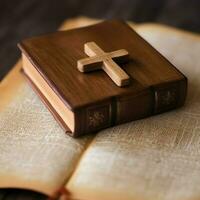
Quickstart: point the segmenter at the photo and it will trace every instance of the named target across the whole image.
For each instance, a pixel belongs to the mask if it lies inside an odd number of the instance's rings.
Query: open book
[[[60,194],[63,188],[70,192],[71,198],[83,200],[115,200],[120,199],[127,200],[131,199],[176,200],[200,199],[200,193],[200,69],[199,53],[200,49],[200,36],[164,26],[152,24],[132,25],[137,32],[165,56],[188,77],[189,83],[187,102],[183,108],[160,115],[110,128],[93,135],[89,135],[78,139],[74,139],[66,135],[26,82],[20,72],[21,64],[20,61],[0,84],[0,188],[25,188],[40,192],[53,197]],[[65,22],[62,29],[87,25],[97,21],[81,18]]]

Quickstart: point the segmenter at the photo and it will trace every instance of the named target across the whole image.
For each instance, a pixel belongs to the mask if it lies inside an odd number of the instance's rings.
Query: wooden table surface
[[[51,32],[56,30],[65,19],[81,15],[98,18],[118,18],[126,20],[132,20],[136,22],[156,22],[170,25],[196,32],[200,32],[200,5],[199,0],[148,0],[150,1],[142,0],[88,0],[84,1],[80,0],[61,0],[57,1],[53,0],[1,0],[0,3],[0,80],[3,78],[20,57],[20,52],[17,48],[16,45],[21,39],[35,35]],[[0,200],[9,200],[13,199],[26,200],[41,200],[47,198],[42,195],[34,192],[14,189],[0,189]]]

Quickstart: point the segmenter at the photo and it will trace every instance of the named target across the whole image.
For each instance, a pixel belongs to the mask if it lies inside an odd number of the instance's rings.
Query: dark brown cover
[[[95,25],[66,31],[61,31],[47,35],[36,37],[22,41],[19,45],[20,49],[24,53],[48,84],[67,106],[70,109],[75,113],[75,131],[72,136],[77,136],[87,133],[94,132],[107,127],[126,122],[142,118],[179,107],[184,104],[187,88],[187,78],[180,72],[167,60],[149,44],[126,24],[120,21],[106,21]],[[103,50],[108,52],[120,49],[126,49],[130,55],[130,61],[120,66],[128,73],[131,78],[131,82],[129,86],[121,88],[114,84],[112,80],[102,70],[84,74],[78,71],[77,66],[77,60],[87,57],[84,52],[84,43],[91,41],[96,42]]]

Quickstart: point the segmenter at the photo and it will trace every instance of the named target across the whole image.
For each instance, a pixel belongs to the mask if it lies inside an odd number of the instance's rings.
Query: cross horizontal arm
[[[79,70],[79,71],[84,72],[88,72],[93,71],[99,69],[101,69],[102,61],[102,60],[95,57],[96,58],[86,58],[79,60],[78,59],[78,64],[77,66]]]
[[[109,53],[109,55],[115,62],[119,63],[123,63],[129,60],[129,54],[127,50],[123,49],[115,51]]]
[[[80,71],[82,72],[86,72],[93,71],[97,69],[100,69],[103,61],[103,57],[101,56],[93,56],[95,57],[90,57],[79,60],[78,60],[77,64],[78,64],[77,66]]]
[[[122,63],[128,60],[129,55],[127,51],[123,49],[115,51],[109,53],[105,53],[101,55],[97,56],[98,55],[90,57],[79,60],[78,61],[78,69],[82,72],[86,72],[93,71],[97,69],[100,69],[102,62],[106,60],[112,59],[117,62]]]

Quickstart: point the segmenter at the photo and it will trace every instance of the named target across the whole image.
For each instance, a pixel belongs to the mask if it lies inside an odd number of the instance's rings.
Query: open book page
[[[21,62],[19,62],[4,80],[0,83],[0,151],[0,187],[10,187],[32,189],[44,193],[48,195],[52,195],[64,184],[71,174],[74,168],[86,146],[89,141],[91,136],[80,139],[74,139],[67,135],[63,131],[43,104],[25,80],[20,72]]]
[[[115,200],[120,199],[127,200],[131,199],[150,200],[185,200],[200,199],[200,98],[200,65],[199,61],[200,43],[200,36],[195,35],[175,30],[164,26],[149,25],[136,26],[136,30],[175,65],[179,69],[188,77],[189,81],[188,95],[186,103],[183,108],[160,115],[111,128],[99,132],[84,154],[75,172],[66,186],[71,191],[73,196],[80,199],[95,200],[102,199]]]

